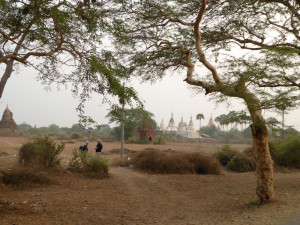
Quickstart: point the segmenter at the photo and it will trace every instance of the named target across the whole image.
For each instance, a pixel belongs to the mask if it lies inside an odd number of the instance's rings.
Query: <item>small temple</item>
[[[2,120],[0,122],[0,129],[8,129],[14,132],[16,132],[17,126],[17,125],[13,119],[13,115],[11,111],[9,109],[7,104],[6,110],[5,108],[2,118]]]
[[[208,123],[207,127],[210,127],[215,126],[212,116],[211,114],[211,116]]]
[[[151,126],[147,125],[142,125],[144,126],[139,127],[137,131],[136,136],[137,140],[145,140],[150,142],[154,142],[155,140],[155,134],[154,130]]]

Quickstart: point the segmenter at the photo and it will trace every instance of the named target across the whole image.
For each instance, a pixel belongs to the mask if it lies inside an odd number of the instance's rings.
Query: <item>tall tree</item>
[[[200,121],[200,122],[199,133],[201,129],[201,119],[204,119],[204,115],[201,113],[200,113],[196,115],[196,119]]]
[[[4,71],[0,79],[0,98],[2,98],[5,86],[15,70],[20,70],[25,67],[31,67],[37,70],[39,73],[38,79],[47,85],[56,82],[64,85],[71,84],[73,94],[79,97],[81,101],[77,109],[81,115],[84,110],[84,103],[89,97],[92,92],[100,93],[105,96],[108,94],[120,96],[124,91],[128,91],[127,96],[132,96],[136,99],[136,94],[131,88],[123,89],[119,81],[128,79],[128,72],[119,62],[115,60],[111,52],[102,43],[103,38],[109,35],[110,26],[109,23],[113,20],[108,17],[114,13],[108,8],[106,0],[75,0],[52,1],[44,0],[16,0],[10,1],[0,0],[0,67]],[[107,100],[104,96],[102,100]]]
[[[186,75],[184,81],[189,84],[198,88],[222,101],[231,98],[239,99],[244,102],[250,114],[252,123],[253,149],[255,155],[257,172],[257,194],[261,203],[266,203],[274,199],[273,161],[269,152],[267,127],[261,109],[272,107],[272,100],[278,96],[276,92],[286,88],[290,92],[299,92],[300,82],[299,56],[300,50],[298,1],[291,0],[287,1],[230,0],[210,1],[208,6],[205,0],[198,1],[194,0],[188,1],[175,0],[171,1],[162,0],[158,1],[124,1],[116,1],[116,7],[120,5],[120,13],[122,17],[116,21],[116,44],[122,56],[135,72],[139,76],[144,80],[154,81],[162,77],[170,71],[175,70],[185,71]],[[240,47],[243,51],[235,52],[236,47]],[[122,27],[125,33],[119,32]]]

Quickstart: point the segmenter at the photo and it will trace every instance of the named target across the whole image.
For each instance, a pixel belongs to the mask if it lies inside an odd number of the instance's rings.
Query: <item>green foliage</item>
[[[93,172],[99,173],[103,173],[107,174],[108,172],[108,164],[107,160],[99,156],[95,156],[97,157],[91,157],[88,161],[86,167],[87,170]]]
[[[63,151],[65,147],[65,143],[62,142],[62,143],[56,146],[56,143],[48,137],[44,137],[39,137],[32,140],[22,145],[19,151],[19,164],[22,166],[40,167],[47,168],[52,168],[60,164],[60,159],[58,159],[58,155]]]
[[[73,133],[73,132],[76,133],[82,134],[82,135],[86,133],[86,131],[84,127],[79,124],[73,124],[71,128],[70,127],[70,132]]]
[[[232,149],[231,149],[229,145],[224,145],[222,148],[216,155],[217,158],[223,166],[225,166],[230,170],[237,172],[244,172],[251,171],[255,170],[255,165],[253,155],[247,148],[244,153],[240,153]]]
[[[31,128],[32,130],[32,126],[28,124],[26,124],[25,122],[17,126],[17,130],[19,131],[28,132]]]
[[[164,144],[165,142],[165,137],[162,135],[158,135],[160,136],[156,136],[154,144]]]
[[[289,168],[295,167],[296,168],[300,168],[300,136],[292,136],[287,139],[288,140],[274,142],[270,144],[270,151],[273,158],[276,164],[282,166]]]
[[[222,150],[218,151],[216,156],[217,158],[223,166],[226,166],[231,159],[237,154],[237,152],[231,149],[229,145],[225,145],[220,149]]]
[[[68,169],[75,172],[82,172],[87,175],[89,176],[96,177],[106,177],[108,173],[109,166],[107,160],[99,156],[95,156],[95,157],[91,156],[88,152],[75,149],[73,151],[73,157],[70,161],[69,164]]]
[[[118,98],[125,99],[126,103],[130,103],[133,100],[139,103],[137,94],[132,87],[126,87],[122,85],[129,79],[130,70],[122,65],[122,60],[116,58],[111,50],[111,44],[102,44],[103,38],[111,39],[110,33],[114,20],[118,20],[114,5],[111,1],[75,1],[71,0],[57,1],[46,1],[39,0],[35,1],[1,1],[0,10],[0,25],[1,29],[0,40],[2,47],[0,54],[0,65],[5,67],[2,74],[0,93],[0,99],[7,80],[2,78],[9,78],[14,71],[25,66],[29,66],[35,69],[39,72],[38,77],[44,84],[48,84],[56,82],[63,86],[67,83],[71,83],[71,90],[73,94],[79,97],[80,103],[77,108],[80,118],[80,122],[85,123],[92,122],[84,114],[84,105],[87,99],[94,93],[105,96],[109,95]],[[110,7],[106,7],[107,2],[111,4]],[[59,132],[55,131],[49,131],[53,134]],[[106,101],[108,98],[104,97],[102,101]],[[13,64],[7,64],[8,60]]]
[[[20,185],[25,184],[29,185],[34,184],[48,184],[53,182],[43,173],[35,172],[28,170],[13,170],[11,171],[2,171],[2,180],[3,184],[10,185]]]
[[[139,139],[141,140],[137,140],[136,143],[139,144],[151,144],[152,142],[146,139]]]
[[[142,108],[133,108],[129,109],[124,109],[124,136],[126,140],[130,138],[135,136],[138,128],[143,125],[148,125],[155,129],[157,125],[156,124],[155,120],[153,119],[154,115],[150,112],[145,110]],[[122,118],[122,109],[120,108],[114,108],[108,113],[106,117],[109,118],[109,122],[111,123],[115,122],[116,123],[121,124]],[[115,133],[117,137],[120,137],[121,130],[120,126],[114,130]]]
[[[245,124],[250,122],[251,121],[251,117],[247,115],[248,114],[244,111],[231,111],[227,114],[223,114],[215,118],[215,121],[219,123],[222,126],[227,126],[231,124],[237,125],[238,124]]]
[[[72,132],[71,135],[72,140],[73,139],[77,139],[82,138],[82,135],[81,134],[76,132]]]
[[[181,174],[190,173],[213,174],[220,174],[220,165],[218,161],[213,158],[196,153],[191,153],[169,152],[165,152],[153,149],[147,149],[145,150],[136,152],[132,156],[130,163],[136,168],[147,171],[155,173],[176,173]]]
[[[81,172],[85,170],[87,166],[88,161],[91,157],[91,155],[87,153],[89,152],[78,150],[79,149],[74,149],[73,152],[73,157],[70,161],[69,164],[68,169],[72,171]]]
[[[253,167],[253,165],[250,160],[241,155],[235,155],[227,164],[227,168],[230,170],[235,171],[240,173],[245,172],[252,171],[256,168]]]
[[[216,126],[209,126],[211,127],[206,126],[205,127],[201,127],[200,132],[204,133],[208,135],[213,138],[217,138],[218,136],[218,130]]]

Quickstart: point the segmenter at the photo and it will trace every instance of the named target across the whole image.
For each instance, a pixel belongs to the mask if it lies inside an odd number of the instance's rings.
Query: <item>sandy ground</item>
[[[130,168],[118,167],[112,167],[109,171],[110,177],[100,180],[87,178],[79,174],[72,174],[62,171],[49,174],[51,178],[55,179],[56,183],[52,185],[20,188],[0,186],[0,198],[2,202],[8,201],[13,204],[10,210],[0,211],[0,224],[6,225],[39,224],[79,224],[131,224],[190,224],[213,225],[217,224],[250,225],[268,225],[299,224],[297,220],[300,216],[300,172],[294,171],[289,174],[275,172],[275,183],[276,203],[260,206],[256,204],[257,197],[255,193],[256,183],[256,176],[254,172],[244,173],[234,173],[223,170],[221,175],[162,175],[143,173]],[[21,138],[0,138],[0,170],[7,170],[16,165],[18,149],[25,139]],[[182,143],[169,143],[164,145],[142,145],[126,144],[125,148],[132,150],[139,150],[150,147],[158,148],[162,150],[169,149],[183,151],[198,151],[211,154],[221,146],[201,143],[190,144]],[[108,153],[113,149],[120,149],[120,143],[104,143],[104,152],[103,156],[109,160],[120,157],[119,154]],[[72,150],[80,145],[80,141],[74,143],[68,142],[62,156],[64,166],[72,156]],[[90,142],[90,149],[92,153],[96,142]],[[248,146],[236,145],[236,149],[242,149]]]

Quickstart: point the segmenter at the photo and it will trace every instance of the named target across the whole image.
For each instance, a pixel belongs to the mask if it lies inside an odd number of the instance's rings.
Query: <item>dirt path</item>
[[[113,168],[111,171],[112,178],[119,182],[127,188],[127,192],[126,194],[132,210],[132,218],[139,218],[138,224],[170,224],[170,219],[173,224],[177,220],[179,207],[178,207],[181,203],[178,198],[179,192],[169,186],[161,182],[161,176],[154,175],[150,175],[145,173],[137,172],[131,169],[118,167],[119,168]]]
[[[6,211],[0,210],[0,225],[103,225],[144,225],[148,224],[177,225],[281,225],[291,222],[300,217],[300,171],[295,171],[288,174],[275,172],[275,193],[278,201],[272,204],[257,206],[254,202],[258,199],[255,193],[256,185],[256,172],[242,173],[233,173],[223,170],[222,175],[173,175],[151,174],[124,167],[113,167],[109,170],[110,178],[99,180],[87,178],[82,175],[69,173],[62,170],[48,175],[57,182],[51,185],[31,187],[16,188],[0,185],[0,201],[11,203],[11,210]],[[0,170],[11,169],[16,162],[17,147],[23,140],[19,140],[15,142],[3,140],[0,146],[1,152],[7,153],[0,156]],[[72,149],[80,143],[74,143],[66,149],[62,157],[67,161],[72,155]],[[107,151],[118,147],[111,144],[106,144]],[[107,153],[106,157],[112,158],[120,156]],[[170,147],[164,145],[164,149]]]

